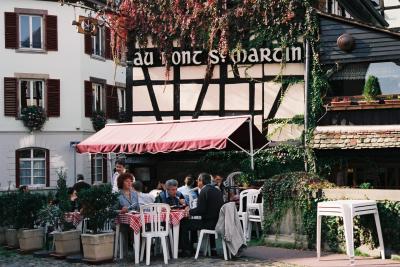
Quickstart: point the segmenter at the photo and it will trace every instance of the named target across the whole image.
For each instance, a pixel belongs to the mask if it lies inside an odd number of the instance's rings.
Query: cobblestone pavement
[[[293,267],[296,265],[290,265],[282,263],[265,261],[266,260],[260,260],[249,258],[243,258],[226,261],[220,258],[214,258],[202,257],[197,260],[190,258],[186,258],[175,260],[170,260],[169,265],[167,266],[178,267],[185,266],[196,267],[238,266],[259,267],[263,266],[284,267]],[[84,263],[69,263],[64,260],[59,260],[52,258],[38,258],[31,255],[21,255],[13,251],[6,251],[0,248],[0,267],[53,267],[62,267],[66,266],[71,267],[89,266]],[[113,263],[101,264],[100,267],[123,266],[134,266],[133,259],[128,257],[128,260],[118,261]],[[151,266],[164,266],[162,259],[160,257],[153,259],[152,256]],[[140,264],[140,266],[145,266],[144,264]]]

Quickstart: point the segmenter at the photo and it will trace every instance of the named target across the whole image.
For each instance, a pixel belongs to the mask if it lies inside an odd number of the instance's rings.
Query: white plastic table
[[[361,215],[373,214],[375,221],[378,235],[379,243],[381,254],[382,259],[385,259],[384,245],[382,235],[379,214],[375,200],[338,200],[336,201],[330,201],[322,202],[318,203],[317,216],[317,256],[318,260],[320,259],[321,245],[321,220],[322,216],[339,216],[343,218],[344,224],[345,235],[346,243],[346,250],[347,254],[350,258],[351,265],[354,265],[354,256],[353,217]]]

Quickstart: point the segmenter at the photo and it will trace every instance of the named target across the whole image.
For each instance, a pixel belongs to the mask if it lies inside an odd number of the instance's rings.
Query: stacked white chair
[[[167,245],[167,238],[170,232],[170,206],[166,204],[157,203],[155,204],[150,204],[144,205],[140,207],[140,212],[142,228],[142,235],[143,239],[142,246],[141,260],[143,260],[144,249],[146,249],[146,265],[150,264],[151,242],[153,238],[160,238],[161,240],[162,247],[164,259],[164,263],[168,265],[168,259],[169,257]],[[149,218],[146,228],[145,212]],[[161,219],[165,216],[165,220]]]
[[[205,245],[204,251],[204,255],[207,256],[207,253],[210,257],[211,255],[210,245],[209,243],[210,239],[209,237],[210,235],[214,235],[216,240],[219,238],[218,233],[214,230],[201,229],[200,234],[196,252],[195,257],[195,259],[198,259],[199,254],[203,239],[203,238],[206,240]],[[231,257],[229,252],[227,251],[227,247],[224,238],[221,236],[223,252],[224,254],[224,260],[228,261],[228,256],[229,258]],[[205,238],[203,237],[206,236]]]
[[[245,196],[247,199],[247,195],[249,191],[250,190],[242,190],[244,191],[240,192],[239,199],[239,207],[238,214],[239,218],[242,223],[243,229],[243,233],[245,237],[246,241],[248,239],[247,236],[247,212],[244,207],[244,200]]]
[[[263,206],[264,202],[262,197],[262,203],[257,203],[257,200],[260,194],[262,194],[262,188],[258,190],[254,189],[250,189],[248,193],[247,194],[247,201],[246,205],[247,211],[247,217],[248,229],[247,240],[251,240],[252,226],[253,223],[260,224],[260,228],[262,229],[263,217]],[[257,233],[257,237],[259,237],[258,225],[257,224],[256,233]]]

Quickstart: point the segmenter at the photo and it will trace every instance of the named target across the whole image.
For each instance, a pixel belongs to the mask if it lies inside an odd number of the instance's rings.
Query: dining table
[[[120,224],[128,224],[133,231],[134,235],[134,258],[135,264],[139,264],[140,238],[140,234],[142,225],[140,213],[138,212],[130,212],[126,213],[121,213],[117,216],[116,221],[116,227],[115,246],[114,257],[117,257],[118,250],[118,246],[120,235]],[[173,245],[173,258],[176,259],[178,258],[179,236],[180,224],[181,220],[185,217],[185,211],[181,209],[171,210],[170,215],[170,223],[172,227],[172,231],[173,239],[172,241]],[[150,216],[144,213],[144,217],[145,223],[150,222]],[[123,243],[121,246],[119,256],[121,260],[123,257],[123,248],[122,250]],[[166,221],[166,216],[161,215],[161,221]]]

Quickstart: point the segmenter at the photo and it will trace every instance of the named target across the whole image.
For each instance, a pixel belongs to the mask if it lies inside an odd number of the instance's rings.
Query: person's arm
[[[119,191],[118,187],[117,182],[118,175],[114,175],[113,177],[112,192],[115,193]]]
[[[196,208],[190,210],[189,213],[192,216],[200,216],[206,213],[207,208],[206,205],[207,198],[207,194],[206,190],[202,190],[198,199],[198,204]]]

